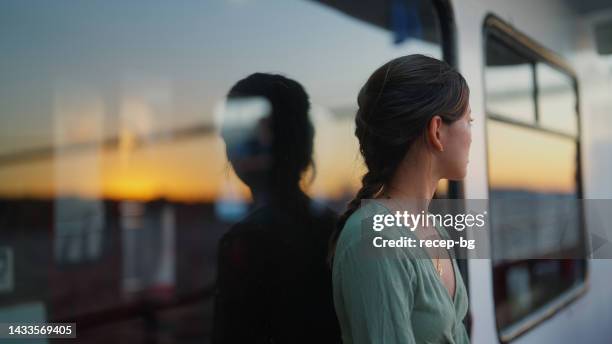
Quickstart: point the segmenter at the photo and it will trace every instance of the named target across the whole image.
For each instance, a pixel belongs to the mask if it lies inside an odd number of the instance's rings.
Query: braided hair
[[[358,105],[355,121],[356,125],[355,134],[359,142],[359,148],[367,169],[361,180],[362,186],[347,206],[346,211],[339,217],[336,229],[331,237],[328,259],[331,264],[339,236],[347,220],[360,206],[362,200],[376,197],[390,181],[413,143],[418,139],[424,139],[427,126],[435,115],[440,116],[444,123],[449,124],[461,118],[468,105],[469,89],[464,78],[446,63],[437,59],[418,54],[414,54],[396,58],[379,67],[369,78],[360,91],[357,99]]]

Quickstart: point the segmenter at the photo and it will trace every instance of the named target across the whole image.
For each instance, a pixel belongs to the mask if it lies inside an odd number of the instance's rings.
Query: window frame
[[[575,176],[577,199],[583,199],[582,157],[581,150],[582,137],[581,132],[580,99],[577,76],[575,72],[570,65],[554,52],[541,45],[494,14],[489,12],[485,17],[482,28],[483,40],[482,56],[483,60],[482,71],[483,90],[486,90],[485,75],[488,43],[490,39],[495,39],[499,43],[530,61],[534,87],[532,94],[534,102],[534,116],[533,123],[528,123],[499,114],[493,114],[486,110],[487,97],[485,91],[483,95],[485,113],[485,152],[487,180],[490,180],[489,151],[488,122],[490,120],[520,128],[534,130],[540,133],[550,134],[573,140],[576,145]],[[572,87],[575,96],[576,134],[572,135],[562,131],[542,126],[539,105],[539,89],[536,66],[537,63],[542,63],[567,76],[571,79]],[[531,312],[526,316],[514,324],[501,328],[495,320],[496,332],[500,343],[507,343],[525,334],[552,317],[584,295],[589,288],[590,274],[590,264],[586,258],[584,279],[576,286],[570,288],[543,306]],[[581,234],[584,242],[588,247],[588,232],[583,209],[580,215]],[[491,285],[495,288],[494,281],[492,273],[491,278]],[[487,182],[488,193],[491,189],[489,182]],[[491,264],[492,271],[496,268]],[[491,238],[495,234],[490,232]]]

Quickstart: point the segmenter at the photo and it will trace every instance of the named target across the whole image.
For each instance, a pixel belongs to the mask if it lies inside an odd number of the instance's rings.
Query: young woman
[[[468,302],[466,290],[454,258],[447,251],[433,255],[428,253],[420,258],[409,248],[385,248],[379,256],[370,255],[362,249],[367,240],[363,239],[362,221],[371,214],[394,214],[402,200],[411,200],[411,211],[426,212],[440,179],[460,180],[465,177],[471,138],[470,125],[469,89],[464,78],[444,62],[421,55],[410,55],[397,58],[385,64],[373,73],[359,93],[355,132],[367,170],[362,179],[362,186],[344,214],[340,218],[337,231],[332,237],[332,244],[334,304],[340,323],[344,343],[470,343],[462,321],[467,312]],[[419,237],[427,236],[444,237],[448,235],[444,229],[419,228],[414,233]],[[376,234],[395,240],[400,231],[384,230]],[[361,205],[364,199],[375,199],[366,205]]]

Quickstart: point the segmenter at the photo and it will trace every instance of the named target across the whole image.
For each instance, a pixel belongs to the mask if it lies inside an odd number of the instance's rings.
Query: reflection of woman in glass
[[[417,260],[412,248],[386,249],[377,257],[363,250],[361,221],[366,218],[369,205],[361,205],[362,200],[372,198],[376,213],[393,213],[394,200],[406,199],[417,200],[416,206],[426,212],[440,178],[457,180],[465,178],[471,137],[470,127],[469,90],[463,77],[444,62],[420,55],[409,55],[392,60],[374,72],[359,93],[355,135],[358,139],[367,170],[362,180],[362,186],[339,222],[339,226],[332,240],[334,301],[345,343],[470,343],[462,320],[467,312],[468,302],[466,290],[454,258],[445,251],[439,255],[428,255]],[[448,233],[433,227],[419,228],[417,236],[447,237]],[[379,234],[395,240],[396,231],[382,230]]]
[[[314,129],[309,118],[310,105],[307,94],[298,82],[279,75],[255,73],[236,83],[229,92],[222,133],[228,158],[238,176],[251,190],[254,202],[252,212],[228,231],[220,241],[213,335],[213,343],[338,343],[339,329],[333,306],[331,276],[326,260],[329,238],[335,227],[335,217],[332,212],[313,203],[300,187],[301,177],[312,163]]]

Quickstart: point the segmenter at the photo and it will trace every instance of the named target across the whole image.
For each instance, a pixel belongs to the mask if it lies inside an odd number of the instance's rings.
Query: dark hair
[[[419,138],[425,138],[426,129],[433,116],[439,115],[445,123],[451,123],[462,117],[468,105],[469,90],[465,79],[445,62],[419,54],[414,54],[393,59],[377,69],[369,78],[360,91],[358,97],[358,109],[355,120],[356,126],[355,135],[359,141],[360,151],[368,171],[362,176],[362,186],[352,200],[348,203],[346,211],[339,217],[337,227],[331,238],[329,257],[330,263],[333,258],[336,243],[347,220],[360,206],[361,200],[376,196],[391,179],[412,144]]]
[[[227,97],[228,99],[244,97],[262,97],[268,101],[271,109],[270,118],[270,130],[272,134],[272,165],[266,176],[267,187],[279,192],[297,186],[304,171],[310,166],[314,166],[312,158],[314,129],[309,117],[310,104],[308,95],[300,83],[279,74],[254,73],[236,83],[230,90]]]

